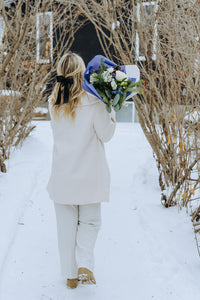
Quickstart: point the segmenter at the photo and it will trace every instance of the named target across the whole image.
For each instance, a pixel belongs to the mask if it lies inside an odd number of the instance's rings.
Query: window
[[[37,47],[36,52],[36,58],[38,63],[50,63],[53,59],[53,29],[52,12],[46,12],[44,13],[39,13],[37,14],[36,27],[36,43]]]
[[[3,19],[4,18],[0,16],[0,47],[1,47],[3,39],[5,28],[5,24]]]
[[[147,27],[146,28],[151,25],[151,17],[153,13],[151,12],[156,12],[158,8],[157,6],[157,2],[156,1],[153,1],[149,2],[144,2],[142,3],[144,11],[145,17],[146,22],[147,20],[147,24],[145,25],[144,23],[144,28]],[[140,46],[139,36],[137,32],[136,33],[136,59],[139,60],[145,60],[145,57]],[[153,48],[153,54],[152,59],[155,60],[156,58],[156,45],[157,31],[157,27],[155,23],[154,29]],[[138,2],[137,7],[137,17],[139,22],[140,22],[141,6]]]

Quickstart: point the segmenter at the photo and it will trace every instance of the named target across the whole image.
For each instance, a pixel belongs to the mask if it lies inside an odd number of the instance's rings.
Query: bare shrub
[[[1,78],[0,87],[0,165],[1,171],[5,172],[6,169],[4,161],[9,158],[11,149],[22,143],[34,127],[30,122],[33,118],[35,108],[46,101],[55,79],[55,73],[57,61],[63,54],[69,50],[73,42],[75,33],[85,21],[79,14],[76,7],[72,6],[71,1],[34,1],[28,0],[25,2],[20,0],[8,6],[2,4],[0,17],[3,24],[4,24],[2,42],[0,40],[0,74]]]
[[[185,207],[192,209],[192,218],[195,228],[195,232],[199,232],[199,220],[200,216],[199,205],[199,181],[200,147],[199,143],[200,137],[199,97],[200,85],[200,5],[199,1],[174,0],[170,1],[163,0],[159,1],[145,2],[140,0],[134,1],[119,0],[86,1],[80,0],[79,3],[85,16],[93,23],[106,56],[123,64],[135,64],[139,66],[144,83],[144,94],[134,97],[135,106],[137,110],[140,124],[147,139],[153,150],[154,156],[157,162],[162,204],[167,207],[177,204],[180,208]]]

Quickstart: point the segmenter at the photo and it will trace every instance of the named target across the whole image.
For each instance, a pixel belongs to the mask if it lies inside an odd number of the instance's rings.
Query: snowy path
[[[23,149],[14,154],[11,160],[9,172],[0,178],[0,183],[3,188],[0,193],[1,241],[3,248],[1,260],[2,264],[0,279],[0,300],[104,300],[148,300],[152,299],[161,300],[199,300],[200,288],[199,284],[200,266],[189,216],[183,212],[179,214],[176,208],[166,209],[161,206],[155,163],[152,157],[151,150],[146,141],[138,124],[118,124],[115,136],[111,142],[106,145],[106,150],[112,176],[111,195],[110,203],[102,205],[102,226],[96,246],[96,263],[95,274],[97,281],[97,287],[81,286],[72,291],[66,288],[60,274],[56,235],[56,229],[53,205],[45,189],[50,170],[52,139],[49,122],[38,122],[38,128],[25,143]]]

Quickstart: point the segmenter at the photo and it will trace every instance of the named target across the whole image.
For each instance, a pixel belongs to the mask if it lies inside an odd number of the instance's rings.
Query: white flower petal
[[[117,85],[114,79],[112,79],[111,84],[112,89],[115,90],[117,89]]]
[[[110,73],[113,73],[114,69],[115,68],[111,67],[106,70]]]
[[[118,81],[122,81],[125,77],[127,80],[127,75],[123,72],[118,70],[116,72],[116,80]]]

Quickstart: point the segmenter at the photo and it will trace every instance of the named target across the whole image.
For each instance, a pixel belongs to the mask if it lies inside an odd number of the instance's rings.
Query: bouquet
[[[84,81],[82,85],[82,88],[93,95],[97,97],[106,104],[106,108],[108,112],[111,112],[111,107],[113,107],[115,111],[119,111],[125,103],[125,101],[133,96],[137,93],[142,93],[141,85],[142,81],[139,81],[140,72],[137,66],[133,66],[129,65],[125,66],[119,66],[114,63],[103,56],[97,55],[91,60],[87,66],[86,70],[84,74]],[[135,75],[135,77],[130,77],[130,75],[133,76]]]

